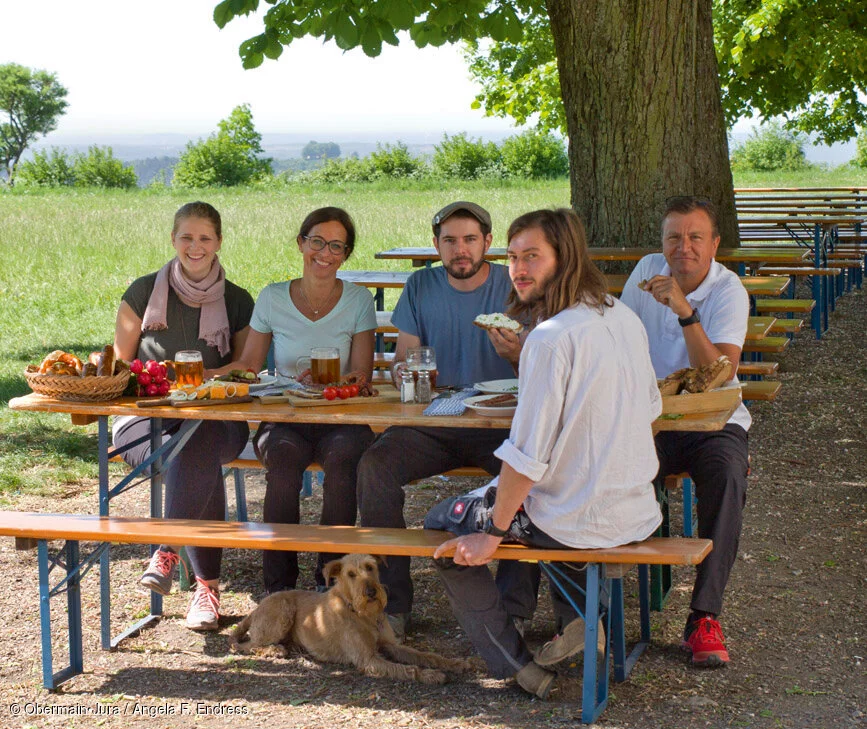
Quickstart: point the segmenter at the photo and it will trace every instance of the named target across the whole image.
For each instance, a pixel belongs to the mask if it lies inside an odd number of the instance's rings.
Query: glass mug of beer
[[[309,357],[299,357],[296,363],[296,373],[300,374],[306,369],[310,369],[313,383],[319,385],[326,385],[340,381],[340,356],[339,349],[335,347],[313,347]]]
[[[406,369],[413,373],[414,382],[417,382],[419,371],[425,370],[429,372],[432,390],[436,387],[437,371],[437,366],[435,352],[434,348],[429,346],[423,346],[419,347],[406,349],[405,361],[401,362],[397,362],[394,366],[395,377],[399,377],[399,374],[402,369]]]
[[[172,363],[175,373],[176,383],[176,387],[191,386],[198,387],[203,383],[204,377],[204,372],[203,361],[201,352],[194,350],[184,350],[176,353],[175,358]]]

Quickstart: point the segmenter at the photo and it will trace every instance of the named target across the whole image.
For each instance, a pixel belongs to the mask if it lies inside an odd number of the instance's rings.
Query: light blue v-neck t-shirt
[[[349,370],[351,345],[353,336],[358,333],[376,329],[377,324],[373,298],[368,289],[343,281],[343,291],[337,304],[326,316],[314,322],[302,314],[292,301],[289,292],[289,280],[267,285],[257,299],[250,324],[253,329],[264,334],[272,334],[277,372],[287,376],[295,376],[298,357],[309,356],[312,347],[335,347],[340,351],[341,374],[346,374]]]

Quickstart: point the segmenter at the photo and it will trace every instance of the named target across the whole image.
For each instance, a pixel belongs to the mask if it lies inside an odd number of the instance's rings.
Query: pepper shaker
[[[418,381],[416,387],[416,402],[423,404],[431,403],[432,397],[432,390],[429,370],[420,370],[418,373]]]

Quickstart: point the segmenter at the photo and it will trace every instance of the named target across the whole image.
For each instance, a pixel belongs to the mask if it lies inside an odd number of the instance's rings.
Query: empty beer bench
[[[376,554],[431,557],[438,546],[453,535],[446,532],[426,530],[251,523],[0,511],[0,536],[15,537],[17,549],[38,548],[41,635],[43,656],[43,685],[50,690],[83,671],[81,580],[109,543],[141,544],[182,542],[194,546],[244,549]],[[554,582],[566,578],[549,562],[560,561],[586,564],[585,645],[596,645],[599,618],[607,625],[605,661],[599,671],[595,651],[585,651],[581,715],[582,723],[594,723],[608,703],[608,661],[613,652],[615,680],[624,680],[650,639],[648,565],[698,565],[712,549],[711,540],[653,537],[645,541],[607,549],[571,550],[544,550],[515,545],[500,545],[493,558],[537,561]],[[641,633],[639,641],[627,657],[625,644],[622,577],[625,566],[639,566]],[[67,596],[69,665],[55,674],[53,666],[50,597],[65,591]],[[60,568],[60,582],[51,589],[49,585],[51,568]],[[58,555],[49,554],[49,541],[65,541]],[[95,543],[93,550],[82,558],[80,542]]]

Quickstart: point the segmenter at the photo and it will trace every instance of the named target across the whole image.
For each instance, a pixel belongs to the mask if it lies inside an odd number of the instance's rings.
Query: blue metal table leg
[[[53,658],[51,637],[50,601],[48,553],[47,540],[38,540],[38,551],[39,594],[40,602],[40,627],[41,639],[43,684],[46,689],[53,690],[55,686],[53,672]]]
[[[694,490],[691,478],[685,477],[682,482],[683,516],[683,537],[694,537],[693,513],[694,507]]]
[[[597,638],[600,602],[600,565],[593,563],[587,563],[587,578],[585,616],[585,641],[582,701],[582,723],[593,724],[608,704],[608,672],[607,668],[608,650],[606,646],[605,660],[600,675],[596,652],[591,648],[597,644]],[[607,597],[610,601],[610,589]]]
[[[100,557],[100,624],[101,646],[104,651],[112,649],[111,638],[111,606],[110,583],[110,547],[106,547]],[[108,466],[109,433],[107,416],[100,416],[98,423],[99,496],[99,516],[108,516],[110,503]]]
[[[161,456],[152,464],[150,492],[151,506],[151,518],[160,518],[162,514],[162,470],[164,463]],[[162,444],[162,418],[151,418],[151,453],[156,452]],[[151,590],[151,616],[160,616],[162,612],[162,596]],[[151,545],[151,554],[158,549],[158,545]]]

